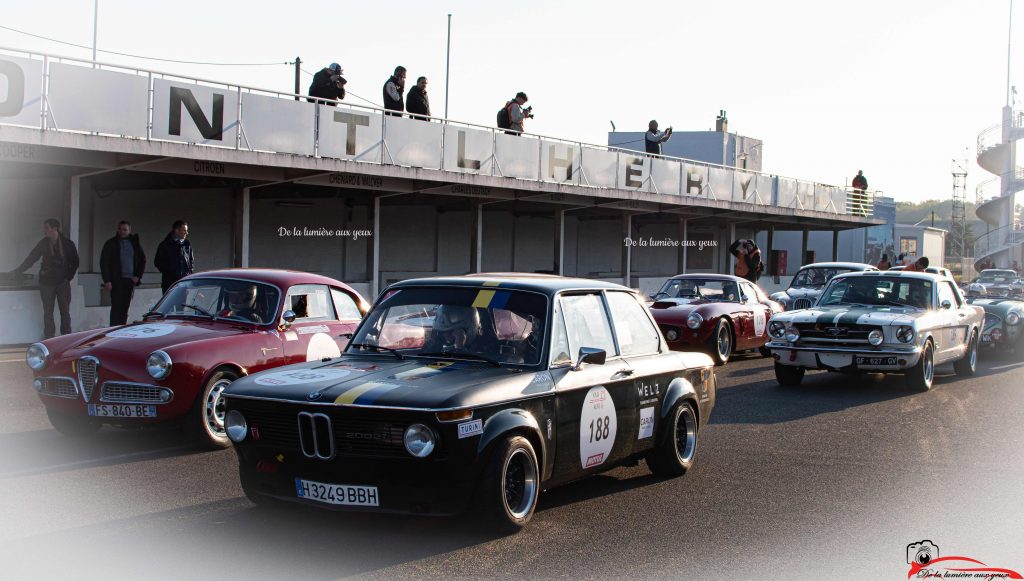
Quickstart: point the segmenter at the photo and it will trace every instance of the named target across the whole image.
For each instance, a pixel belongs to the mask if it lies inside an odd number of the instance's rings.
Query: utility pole
[[[297,56],[294,62],[294,86],[295,100],[299,101],[300,88],[301,58]]]
[[[449,93],[449,81],[450,59],[451,22],[451,14],[447,14],[448,20],[447,44],[446,57],[445,100],[445,111],[444,116],[446,120],[448,117]]]
[[[94,0],[94,22],[93,37],[92,56],[93,66],[95,69],[97,58],[97,47],[98,25],[98,0]]]

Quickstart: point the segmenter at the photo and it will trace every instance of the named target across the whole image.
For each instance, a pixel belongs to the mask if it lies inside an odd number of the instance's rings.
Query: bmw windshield
[[[471,288],[415,288],[399,289],[389,292],[366,317],[346,351],[352,353],[389,351],[400,356],[471,359],[501,364],[535,365],[539,363],[545,328],[547,301],[545,296],[533,292]]]
[[[790,288],[810,287],[811,288],[821,288],[836,275],[852,271],[851,269],[843,268],[835,268],[813,267],[811,268],[804,268],[799,271],[791,283]]]

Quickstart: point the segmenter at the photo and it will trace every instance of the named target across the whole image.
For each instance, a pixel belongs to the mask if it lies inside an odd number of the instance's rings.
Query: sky
[[[179,0],[173,1],[99,0],[98,49],[170,59],[235,63],[284,63],[300,56],[309,74],[335,61],[343,65],[351,103],[381,102],[382,86],[396,65],[406,66],[410,79],[427,75],[433,114],[444,113],[447,14],[452,13],[449,118],[493,126],[497,110],[518,91],[528,92],[536,117],[527,124],[528,132],[605,145],[612,120],[620,131],[644,131],[650,118],[681,131],[712,130],[719,110],[727,110],[730,131],[763,140],[763,170],[772,174],[844,186],[861,168],[874,188],[903,202],[950,198],[952,191],[952,161],[968,159],[968,200],[978,183],[992,177],[975,164],[977,133],[998,122],[1007,98],[1007,48],[1010,0],[860,0],[856,2],[733,0],[655,2],[523,0],[515,2],[410,0],[339,1]],[[92,47],[94,0],[0,0],[4,27]],[[293,66],[211,66],[160,62],[99,53],[100,61],[289,92],[295,83]],[[88,58],[92,50],[61,45],[0,28],[0,46]],[[1021,86],[1017,109],[1024,109],[1024,2],[1016,2],[1010,78]],[[302,73],[302,93],[312,77]]]

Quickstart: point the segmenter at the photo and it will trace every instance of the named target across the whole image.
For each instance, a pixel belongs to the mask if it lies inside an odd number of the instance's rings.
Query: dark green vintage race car
[[[969,303],[983,308],[985,312],[985,320],[980,347],[1013,353],[1022,347],[1021,338],[1024,333],[1024,301],[1016,299],[1000,298],[970,298]]]
[[[716,388],[713,361],[705,354],[672,351],[637,294],[621,285],[543,275],[477,275],[403,281],[386,289],[340,356],[256,374],[237,380],[224,394],[227,432],[238,454],[241,485],[254,504],[296,502],[330,509],[447,515],[470,510],[501,530],[516,531],[531,519],[541,490],[644,459],[655,473],[673,477],[685,473],[695,460],[698,432],[707,422],[715,401]]]

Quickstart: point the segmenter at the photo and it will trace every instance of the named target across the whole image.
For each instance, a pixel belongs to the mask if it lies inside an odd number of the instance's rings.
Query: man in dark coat
[[[735,276],[741,277],[755,284],[763,271],[763,264],[761,260],[761,254],[756,244],[753,240],[746,239],[746,240],[741,239],[733,242],[728,251],[737,258],[734,271]]]
[[[42,305],[43,329],[44,339],[55,337],[55,326],[53,316],[55,302],[60,314],[60,331],[62,335],[72,333],[70,312],[71,290],[70,282],[74,277],[79,266],[79,257],[74,243],[60,232],[60,222],[52,217],[44,221],[43,226],[44,237],[34,248],[29,255],[13,272],[22,273],[41,259],[38,282]]]
[[[422,76],[417,79],[416,85],[409,89],[406,99],[406,108],[409,113],[426,116],[431,116],[429,101],[427,93],[427,78]]]
[[[129,310],[135,287],[139,285],[145,269],[145,255],[140,243],[138,235],[131,232],[131,224],[126,221],[120,221],[115,236],[107,240],[102,249],[100,259],[100,267],[103,286],[111,295],[111,306],[109,324],[113,326],[126,324]]]
[[[194,257],[190,241],[187,240],[188,234],[188,224],[181,219],[173,223],[171,231],[159,245],[157,251],[155,259],[155,265],[162,275],[161,284],[162,292],[166,294],[167,290],[177,281],[193,272],[194,266]]]
[[[385,110],[401,112],[404,111],[404,104],[403,97],[406,75],[406,69],[402,66],[397,66],[393,75],[387,80],[383,88],[383,101]],[[396,115],[396,113],[385,113],[391,115]]]
[[[309,88],[308,93],[310,96],[307,100],[310,102],[318,102],[317,98],[328,100],[327,102],[318,101],[331,106],[336,106],[336,103],[330,101],[344,100],[345,92],[344,85],[348,82],[342,77],[343,71],[338,63],[331,63],[329,66],[316,73]]]

